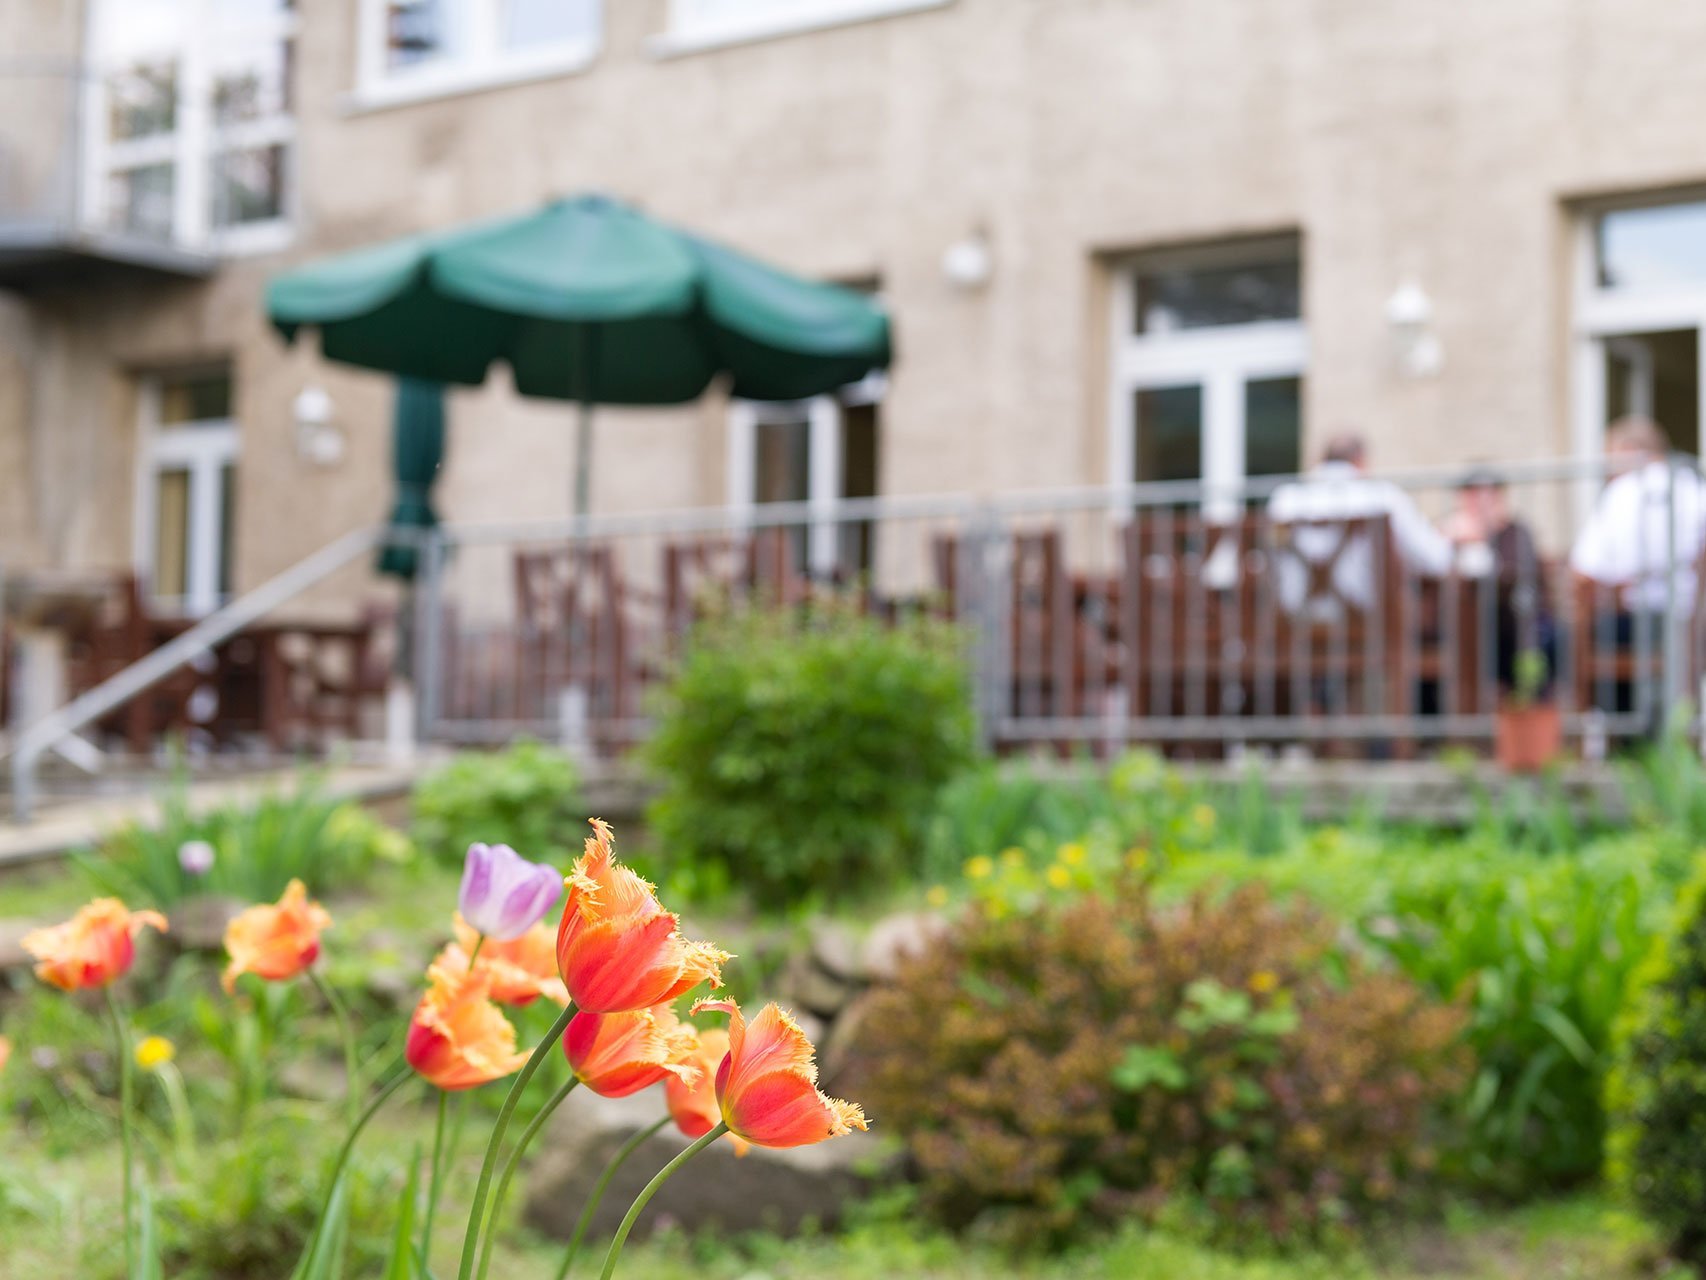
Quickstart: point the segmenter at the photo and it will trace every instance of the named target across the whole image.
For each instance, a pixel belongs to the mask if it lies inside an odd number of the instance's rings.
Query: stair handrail
[[[268,613],[385,542],[412,539],[411,532],[371,526],[350,531],[195,623],[187,630],[19,731],[10,751],[12,820],[27,823],[34,808],[36,771],[40,759],[58,743],[193,662]]]

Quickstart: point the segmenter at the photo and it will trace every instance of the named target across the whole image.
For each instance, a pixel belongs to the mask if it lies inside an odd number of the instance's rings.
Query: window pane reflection
[[[1197,384],[1173,387],[1143,389],[1135,393],[1136,466],[1134,479],[1138,482],[1176,481],[1201,479],[1202,433],[1202,389]]]
[[[1283,260],[1211,267],[1163,266],[1139,270],[1136,279],[1136,333],[1159,334],[1178,330],[1299,318],[1301,314],[1300,262],[1294,256]]]
[[[1614,211],[1602,215],[1596,224],[1599,286],[1614,289],[1648,289],[1669,287],[1706,280],[1706,203],[1687,203]]]
[[[1245,387],[1246,472],[1247,476],[1292,475],[1302,470],[1300,449],[1303,381],[1298,376],[1248,381]]]

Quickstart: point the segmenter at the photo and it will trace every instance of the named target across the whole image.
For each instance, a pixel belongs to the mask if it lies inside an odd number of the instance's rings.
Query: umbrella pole
[[[577,521],[584,520],[589,510],[590,482],[592,459],[592,423],[593,406],[591,400],[580,401],[576,442],[576,457],[573,492],[573,513]]]

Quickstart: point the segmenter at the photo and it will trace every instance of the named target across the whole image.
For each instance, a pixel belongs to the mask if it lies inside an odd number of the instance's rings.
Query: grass
[[[1367,1250],[1271,1257],[1233,1255],[1175,1233],[1135,1230],[1057,1258],[1020,1260],[917,1229],[899,1220],[867,1222],[840,1236],[785,1240],[757,1235],[732,1239],[671,1233],[634,1246],[626,1253],[620,1275],[645,1280],[965,1280],[1008,1276],[1016,1280],[1684,1280],[1685,1272],[1664,1270],[1646,1227],[1602,1198],[1589,1194],[1507,1212],[1460,1207],[1439,1223],[1379,1239]],[[119,1193],[109,1151],[93,1150],[63,1161],[43,1161],[25,1154],[0,1177],[0,1274],[43,1280],[100,1280],[116,1273],[118,1261],[110,1232]],[[507,1280],[549,1280],[560,1257],[560,1245],[513,1226],[502,1236],[491,1273]],[[470,1141],[447,1193],[434,1260],[437,1275],[455,1273],[456,1239],[479,1158]],[[375,1134],[374,1154],[403,1159],[426,1134],[428,1111],[418,1106],[397,1114]],[[577,1272],[595,1274],[598,1251],[588,1250]]]

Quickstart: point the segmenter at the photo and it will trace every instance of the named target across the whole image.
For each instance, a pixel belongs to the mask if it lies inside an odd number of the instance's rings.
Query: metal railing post
[[[433,529],[426,534],[420,550],[416,588],[416,604],[414,668],[418,714],[416,727],[417,741],[428,743],[437,728],[442,709],[443,675],[443,617],[442,580],[446,554],[446,538],[441,529]]]
[[[963,538],[960,569],[962,622],[970,622],[972,640],[974,709],[980,740],[986,750],[994,750],[1000,724],[1006,715],[1007,605],[1010,593],[1003,589],[1008,571],[1005,553],[1007,533],[996,510],[984,505],[970,518]]]
[[[1678,469],[1684,463],[1674,454],[1668,459],[1666,495],[1665,601],[1661,659],[1662,698],[1657,721],[1652,727],[1661,733],[1669,729],[1669,718],[1674,715],[1681,699],[1682,677],[1677,602],[1677,578],[1680,567],[1677,552],[1677,495]]]

